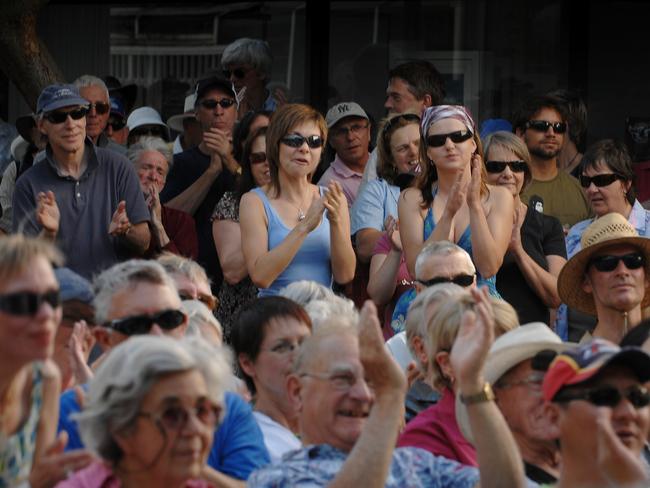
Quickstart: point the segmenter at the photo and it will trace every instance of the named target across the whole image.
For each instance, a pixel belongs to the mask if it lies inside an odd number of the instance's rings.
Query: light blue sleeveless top
[[[268,296],[277,295],[281,289],[293,282],[303,280],[310,280],[331,288],[332,283],[330,240],[330,225],[326,210],[318,227],[307,235],[300,248],[288,266],[276,279],[269,288],[259,289],[258,296]],[[278,246],[287,236],[292,229],[288,228],[281,219],[261,188],[251,190],[258,195],[263,203],[268,222],[268,236],[267,249],[271,250]],[[322,196],[324,189],[319,188]]]

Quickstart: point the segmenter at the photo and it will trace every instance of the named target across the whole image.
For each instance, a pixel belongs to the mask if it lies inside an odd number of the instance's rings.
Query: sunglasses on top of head
[[[72,120],[80,120],[88,114],[88,109],[85,107],[80,107],[70,111],[56,111],[50,112],[44,115],[44,118],[53,124],[59,124],[64,123],[67,119],[69,115]]]
[[[504,171],[507,165],[512,172],[518,173],[526,171],[527,167],[527,163],[522,160],[518,161],[487,161],[485,164],[487,173],[500,173]]]
[[[613,271],[617,268],[620,261],[622,261],[627,269],[632,270],[638,269],[644,266],[645,262],[644,256],[639,253],[631,253],[619,256],[607,255],[598,256],[592,259],[589,264],[594,266],[599,272],[609,272]]]
[[[323,146],[323,140],[321,136],[317,135],[303,136],[299,134],[295,133],[284,136],[281,140],[282,143],[290,147],[295,148],[299,148],[306,142],[310,149],[315,149],[319,148]]]
[[[228,98],[223,98],[219,100],[207,99],[200,101],[201,106],[207,109],[212,110],[216,108],[219,104],[223,109],[227,109],[235,104],[235,100]]]
[[[580,183],[583,188],[587,188],[593,183],[597,188],[608,186],[617,180],[624,180],[624,178],[620,175],[612,173],[613,174],[603,174],[592,176],[591,177],[583,174],[580,175],[579,179]]]
[[[152,315],[146,315],[146,314],[127,317],[110,321],[103,324],[104,326],[112,329],[125,335],[140,335],[149,333],[153,324],[157,324],[161,329],[169,331],[174,329],[181,325],[185,320],[186,316],[182,311],[173,309],[168,309]]]
[[[473,135],[471,131],[466,129],[444,134],[438,134],[428,135],[426,139],[427,146],[432,147],[439,147],[443,146],[446,142],[448,138],[455,144],[461,143],[470,139]]]
[[[586,401],[596,406],[613,408],[617,406],[624,397],[631,403],[634,408],[639,409],[650,405],[650,392],[644,387],[637,385],[621,390],[613,386],[605,385],[581,391],[572,391],[560,392],[553,401],[559,403],[567,403],[571,401],[580,400]]]
[[[61,304],[59,290],[51,290],[41,294],[27,291],[8,294],[4,295],[0,295],[0,311],[10,315],[21,316],[32,316],[36,315],[42,304],[47,303],[53,308],[58,308]]]
[[[525,127],[528,130],[529,128],[538,132],[547,132],[550,127],[552,127],[554,133],[558,134],[562,134],[566,132],[567,126],[566,122],[557,122],[553,123],[548,121],[542,120],[533,120],[526,122]]]

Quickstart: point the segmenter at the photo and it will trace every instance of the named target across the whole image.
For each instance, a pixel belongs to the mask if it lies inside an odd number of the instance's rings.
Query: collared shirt
[[[342,468],[347,458],[348,454],[331,446],[323,444],[308,446],[286,454],[279,463],[270,465],[252,473],[247,486],[254,488],[287,486],[294,487],[310,486],[309,487],[325,486],[333,480]],[[453,488],[475,487],[479,480],[479,474],[476,468],[462,465],[454,461],[433,455],[423,449],[407,447],[394,449],[390,469],[384,486],[388,488],[408,487]]]
[[[95,147],[87,138],[85,144],[86,169],[78,179],[60,175],[49,144],[44,158],[38,161],[17,180],[13,201],[13,232],[23,231],[27,235],[38,235],[42,229],[36,219],[37,195],[41,192],[54,191],[60,214],[60,221],[57,244],[66,257],[66,266],[88,279],[97,273],[128,257],[124,252],[120,238],[109,235],[109,226],[115,211],[122,200],[126,201],[126,211],[131,224],[150,221],[150,215],[142,193],[137,175],[133,166],[126,158],[111,151]]]
[[[399,187],[391,185],[381,178],[378,178],[369,182],[368,184],[361,187],[354,205],[351,210],[351,235],[353,235],[362,229],[369,228],[380,231],[384,231],[384,224],[388,215],[398,218],[398,201],[400,193]]]
[[[322,176],[318,184],[320,186],[327,186],[331,181],[335,181],[339,182],[348,202],[348,207],[351,209],[354,202],[357,196],[363,175],[362,173],[358,173],[349,168],[339,157],[337,153],[335,158]]]
[[[98,138],[97,147],[98,147],[110,150],[122,155],[126,156],[127,148],[123,145],[117,143],[111,140],[103,131]]]

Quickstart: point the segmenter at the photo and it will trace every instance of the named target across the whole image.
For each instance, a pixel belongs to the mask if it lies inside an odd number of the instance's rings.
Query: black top
[[[214,182],[193,216],[196,224],[199,248],[198,262],[204,267],[212,282],[213,293],[217,293],[221,285],[223,278],[213,238],[211,216],[215,206],[225,192],[233,190],[235,186],[235,177],[224,168]],[[196,181],[206,170],[210,164],[210,156],[201,152],[198,147],[193,147],[174,156],[174,163],[168,177],[164,188],[160,195],[161,203],[166,203],[184,191]]]
[[[557,482],[556,478],[538,466],[524,462],[525,472],[526,477],[530,480],[536,483],[541,484],[552,484]]]
[[[498,292],[517,310],[521,324],[538,321],[548,324],[550,319],[550,314],[548,308],[527,282],[519,268],[512,254],[507,251],[502,265],[496,276],[496,285]],[[546,215],[535,210],[536,204],[531,204],[528,208],[521,230],[521,239],[523,248],[532,259],[544,269],[548,271],[547,255],[556,255],[566,258],[566,249],[563,230],[562,226],[557,218]],[[530,200],[536,199],[541,201],[540,197],[534,197]]]

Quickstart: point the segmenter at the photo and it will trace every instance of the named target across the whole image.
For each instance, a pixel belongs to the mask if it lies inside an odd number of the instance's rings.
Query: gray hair
[[[164,252],[157,258],[157,262],[161,265],[169,275],[180,274],[186,277],[195,283],[198,281],[205,281],[210,287],[210,281],[203,267],[193,260],[168,252]]]
[[[222,327],[219,321],[203,302],[196,300],[183,300],[181,304],[181,309],[185,312],[189,319],[188,327],[185,334],[186,337],[196,337],[203,338],[203,334],[201,332],[201,325],[206,324],[214,328],[220,337],[223,337]]]
[[[359,319],[359,314],[351,300],[334,295],[324,300],[314,300],[305,305],[304,307],[312,322],[312,331],[316,330],[328,323],[338,323],[344,326],[356,326]]]
[[[306,369],[310,361],[314,360],[321,350],[321,343],[333,336],[339,337],[350,336],[357,340],[358,336],[358,322],[344,324],[337,321],[333,320],[323,324],[319,327],[312,328],[312,334],[306,337],[298,349],[292,368],[294,374],[300,374]]]
[[[107,269],[95,278],[93,284],[95,295],[93,304],[95,308],[95,320],[98,325],[108,322],[108,315],[113,296],[119,291],[126,287],[142,283],[167,286],[177,295],[176,286],[163,267],[155,261],[139,260],[134,259],[119,263]]]
[[[465,255],[472,268],[475,272],[475,267],[470,255],[462,248],[454,243],[444,240],[436,241],[426,244],[421,250],[416,259],[415,270],[416,279],[421,278],[422,267],[424,267],[426,262],[433,256],[447,256],[453,253],[457,252]]]
[[[224,50],[221,59],[221,64],[225,69],[228,65],[237,64],[245,64],[249,65],[259,73],[264,76],[265,80],[270,79],[272,66],[272,54],[268,43],[264,40],[247,38],[239,38],[227,46]]]
[[[168,172],[171,168],[173,163],[173,153],[168,144],[162,139],[158,137],[148,136],[141,136],[137,142],[129,147],[127,151],[127,157],[134,165],[139,163],[140,158],[143,153],[149,151],[156,151],[163,155],[168,164]]]
[[[409,307],[405,323],[405,329],[408,348],[415,360],[420,371],[425,371],[426,365],[421,364],[419,357],[413,349],[412,342],[415,337],[420,337],[423,341],[427,354],[429,354],[427,336],[427,329],[426,312],[431,306],[436,305],[445,299],[453,296],[462,293],[465,289],[453,283],[441,283],[436,285],[426,288],[419,293],[411,303]]]
[[[314,281],[304,280],[300,280],[291,283],[279,291],[279,295],[292,300],[304,307],[314,300],[328,300],[336,296],[331,289],[321,284]]]
[[[144,398],[155,384],[165,375],[197,370],[205,380],[209,399],[222,408],[222,419],[224,411],[224,392],[230,380],[230,369],[228,355],[222,350],[209,346],[202,341],[194,339],[175,340],[167,337],[144,335],[130,338],[114,348],[98,369],[90,382],[83,411],[75,416],[84,445],[103,459],[115,466],[121,459],[123,454],[113,435],[127,432],[134,426]]]
[[[110,97],[108,88],[104,81],[100,78],[93,75],[86,74],[80,76],[74,80],[73,85],[80,89],[86,87],[97,86],[105,90],[106,94],[106,99],[110,101]]]

